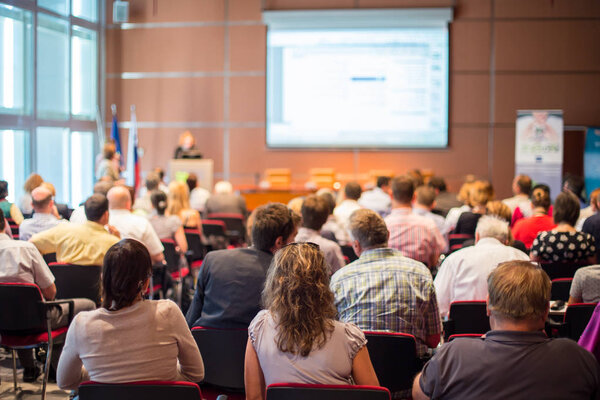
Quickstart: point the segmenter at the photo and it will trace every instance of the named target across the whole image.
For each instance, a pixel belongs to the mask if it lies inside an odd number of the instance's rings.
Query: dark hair
[[[564,180],[563,189],[566,189],[570,191],[579,199],[583,199],[583,192],[585,184],[583,178],[575,175],[567,174]]]
[[[356,182],[350,182],[345,185],[344,191],[346,199],[357,200],[359,199],[362,193],[362,189],[360,185]]]
[[[158,175],[154,172],[149,172],[151,173],[148,173],[145,181],[145,185],[148,191],[152,191],[158,188],[159,187],[160,179]]]
[[[7,197],[8,195],[8,182],[3,180],[0,180],[0,199],[3,199]]]
[[[432,187],[440,192],[444,192],[447,191],[447,187],[445,182],[443,178],[436,176],[432,176],[429,180],[427,184],[427,185]]]
[[[154,171],[158,176],[161,182],[163,180],[164,176],[164,170],[162,168],[158,167],[157,166],[154,170]]]
[[[197,180],[197,175],[193,173],[190,173],[187,178],[186,181],[187,186],[188,186],[190,194],[195,188],[196,188],[198,179]]]
[[[377,179],[376,183],[377,187],[381,188],[383,186],[389,185],[391,180],[391,178],[387,176],[378,176]]]
[[[306,197],[301,207],[302,221],[304,227],[318,231],[320,230],[327,220],[329,215],[329,206],[324,198],[315,195],[311,195]]]
[[[538,187],[532,191],[531,196],[531,200],[533,207],[543,207],[547,212],[550,206],[551,202],[550,198],[549,193],[542,188],[543,187]]]
[[[101,194],[97,193],[91,196],[85,201],[84,206],[86,217],[89,221],[97,222],[104,214],[108,210],[109,204],[107,197]]]
[[[397,201],[401,203],[406,204],[411,202],[414,194],[414,182],[412,178],[405,176],[397,176],[392,181],[392,192],[393,198]]]
[[[563,223],[567,223],[574,227],[580,214],[580,206],[578,198],[571,192],[565,190],[558,195],[554,203],[553,216],[554,221],[556,224]]]
[[[0,212],[0,234],[3,233],[4,233],[5,227],[5,218],[4,214],[1,209]]]
[[[102,275],[103,293],[102,307],[108,310],[118,310],[131,305],[142,292],[145,283],[152,273],[152,264],[149,252],[143,244],[133,239],[123,239],[109,248],[104,258],[103,271]]]
[[[290,236],[296,227],[296,223],[294,219],[293,212],[284,205],[280,203],[269,203],[258,208],[256,212],[252,226],[252,243],[258,249],[264,251],[270,251],[279,236],[285,240]]]
[[[114,185],[112,182],[104,181],[99,181],[94,185],[93,189],[93,193],[97,193],[106,196],[108,192]]]
[[[541,189],[544,190],[550,197],[550,187],[547,185],[543,183],[538,183],[532,187],[532,192],[537,189]]]
[[[531,192],[532,188],[532,181],[530,177],[526,175],[518,175],[516,182],[517,185],[521,193],[529,196]]]
[[[329,215],[331,215],[336,206],[336,202],[335,198],[333,194],[329,192],[324,192],[318,195],[318,196],[322,198],[327,202],[329,210]]]
[[[167,201],[167,195],[162,191],[158,190],[154,190],[151,194],[151,201],[152,205],[157,211],[158,215],[164,215],[168,204]]]

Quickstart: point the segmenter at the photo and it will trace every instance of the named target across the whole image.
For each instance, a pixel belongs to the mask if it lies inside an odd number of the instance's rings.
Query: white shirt
[[[447,215],[445,220],[446,230],[448,232],[452,231],[455,228],[459,218],[462,213],[465,212],[471,211],[471,207],[467,205],[463,205],[463,206],[450,209]]]
[[[13,240],[6,234],[0,232],[0,258],[1,262],[0,275],[0,282],[36,283],[42,290],[50,287],[54,282],[54,277],[38,250],[32,243],[19,240]]]
[[[345,262],[340,247],[337,243],[322,237],[317,231],[304,227],[300,227],[295,238],[295,242],[311,242],[319,245],[320,249],[324,254],[326,260],[330,268],[330,276],[345,265]]]
[[[340,227],[344,234],[344,237],[341,241],[339,237],[338,240],[341,244],[349,243],[350,239],[349,235],[347,231],[348,230],[349,220],[350,216],[354,211],[362,208],[356,200],[345,199],[335,208],[333,213]]]
[[[83,205],[80,206],[76,208],[75,208],[70,217],[69,221],[72,223],[78,224],[82,224],[86,222],[87,220],[84,207]]]
[[[204,213],[205,209],[206,202],[211,195],[209,191],[201,187],[196,187],[191,191],[190,196],[189,203],[190,201],[190,207]]]
[[[122,239],[129,238],[137,240],[144,244],[152,257],[163,252],[163,246],[152,226],[146,218],[132,214],[129,210],[119,209],[111,209],[109,212],[109,224],[115,227],[119,232]]]
[[[514,214],[515,208],[519,207],[523,213],[523,208],[527,209],[529,201],[530,201],[528,196],[523,194],[518,194],[514,196],[513,197],[502,200],[502,202],[508,206]]]
[[[390,213],[391,209],[391,198],[389,194],[384,191],[379,187],[376,187],[371,190],[363,192],[361,196],[358,201],[358,204],[364,208],[370,209],[376,212],[382,216],[385,216]]]
[[[576,230],[581,231],[584,223],[586,219],[595,214],[595,212],[592,207],[593,206],[588,206],[588,207],[581,209],[579,218],[578,219],[576,223],[575,228]]]
[[[529,260],[528,255],[517,249],[503,244],[495,238],[482,238],[475,245],[458,250],[447,257],[442,264],[434,281],[440,313],[443,317],[449,313],[450,302],[468,300],[485,300],[488,293],[487,279],[490,272],[496,268],[499,263],[512,260]]]

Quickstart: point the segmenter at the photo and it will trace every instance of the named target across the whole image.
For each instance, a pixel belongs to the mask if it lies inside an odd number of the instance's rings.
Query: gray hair
[[[231,183],[227,181],[220,181],[215,184],[214,188],[214,192],[217,194],[229,194],[233,193],[233,187]]]
[[[485,238],[494,238],[498,240],[503,243],[507,243],[509,239],[509,223],[497,217],[493,216],[483,215],[479,220],[476,229],[476,233],[480,239]]]

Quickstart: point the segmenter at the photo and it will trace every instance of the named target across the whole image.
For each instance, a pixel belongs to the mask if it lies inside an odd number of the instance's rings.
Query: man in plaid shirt
[[[332,276],[330,286],[334,294],[340,321],[353,323],[364,330],[401,332],[414,335],[417,343],[417,352],[420,357],[426,353],[428,347],[433,348],[438,345],[442,328],[432,277],[427,267],[420,262],[405,257],[398,251],[387,247],[389,232],[383,219],[372,210],[360,209],[351,214],[349,228],[352,239],[352,246],[359,259],[340,269]]]

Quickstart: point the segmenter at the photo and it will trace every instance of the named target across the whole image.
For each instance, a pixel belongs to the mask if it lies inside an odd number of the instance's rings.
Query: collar
[[[110,209],[109,212],[109,216],[114,215],[127,215],[131,214],[131,211],[126,209]]]
[[[56,218],[53,214],[49,213],[41,213],[35,212],[32,216],[33,219],[56,219]]]
[[[429,210],[419,207],[414,206],[412,210],[414,214],[425,216],[429,214],[430,212]]]
[[[96,222],[87,220],[83,224],[94,230],[101,231],[108,233],[104,228],[104,226]]]
[[[401,207],[397,208],[393,208],[391,212],[392,214],[396,214],[407,215],[412,214],[413,210],[412,208],[408,207]]]
[[[486,238],[481,238],[475,245],[475,246],[486,245],[503,245],[498,239],[491,237],[484,237]]]
[[[298,231],[297,235],[301,235],[310,236],[319,235],[319,232],[310,228],[304,227],[300,227],[298,230]]]
[[[540,343],[548,340],[547,335],[542,331],[520,331],[498,330],[493,330],[486,333],[485,339],[490,340],[495,342],[506,343],[514,343],[529,344]]]
[[[396,250],[389,247],[382,247],[380,248],[376,248],[363,251],[359,259],[368,258],[381,258],[389,255],[393,255],[396,251]]]
[[[12,240],[6,233],[2,232],[0,232],[0,240]]]

